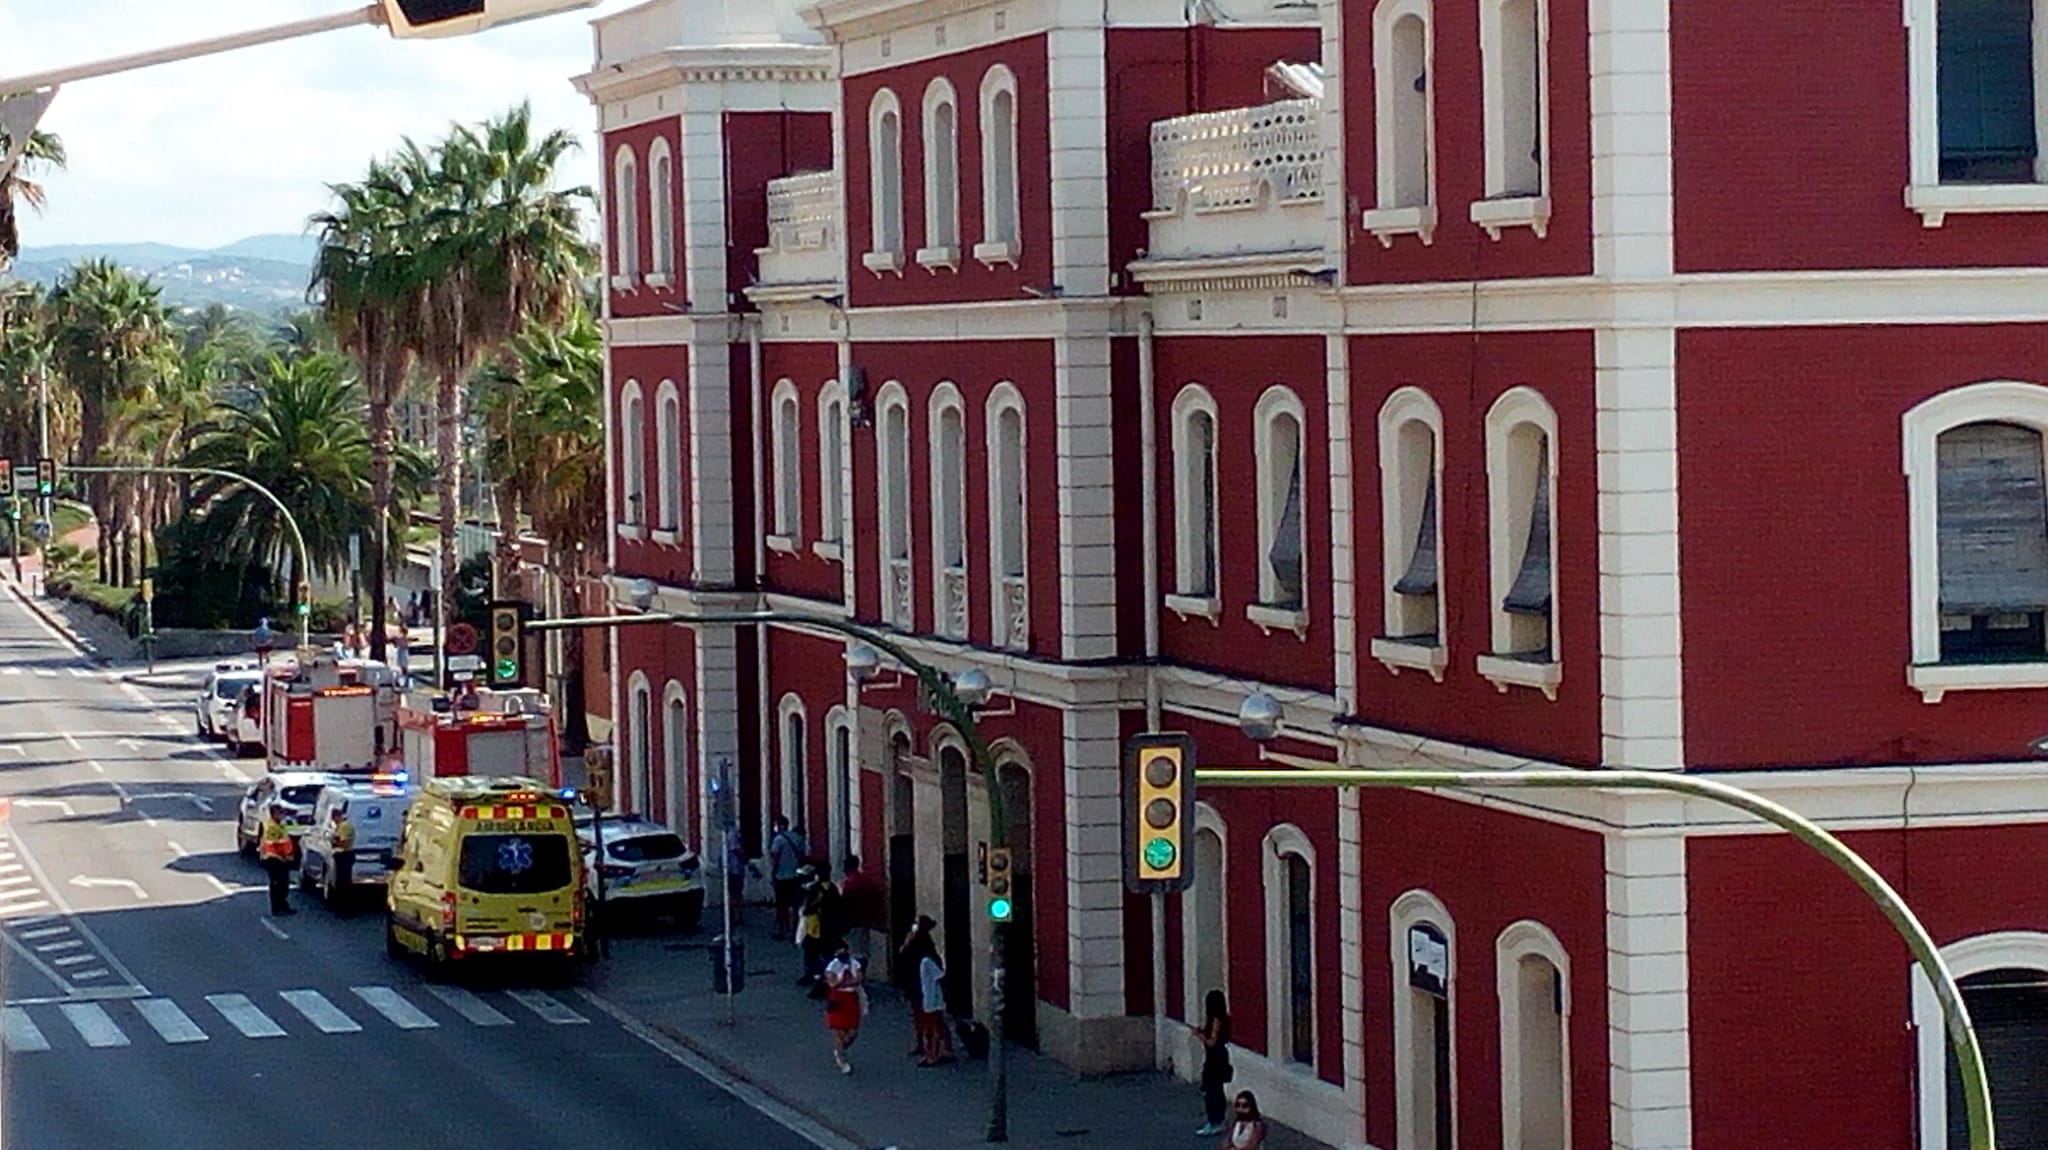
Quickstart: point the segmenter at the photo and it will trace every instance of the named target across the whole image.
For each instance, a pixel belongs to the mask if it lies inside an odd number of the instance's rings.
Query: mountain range
[[[53,285],[78,261],[106,258],[135,274],[147,276],[161,287],[163,300],[173,306],[203,308],[214,303],[269,316],[305,307],[306,288],[317,245],[313,237],[284,234],[267,234],[248,237],[218,248],[198,249],[151,242],[53,245],[23,248],[9,275],[15,279]]]

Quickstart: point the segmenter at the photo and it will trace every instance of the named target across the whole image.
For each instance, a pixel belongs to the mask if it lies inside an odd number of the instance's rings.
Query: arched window
[[[1183,1018],[1191,1025],[1201,1025],[1204,1001],[1209,990],[1229,991],[1228,956],[1228,893],[1227,834],[1224,822],[1212,807],[1198,802],[1195,811],[1196,824],[1191,857],[1195,877],[1192,885],[1182,897],[1183,983]]]
[[[1029,649],[1029,592],[1026,561],[1026,466],[1023,398],[1014,385],[1005,381],[993,389],[985,407],[985,420],[988,439],[992,632],[996,645],[1020,650]]]
[[[1513,677],[1521,672],[1506,664],[1554,668],[1558,661],[1555,643],[1555,523],[1556,415],[1548,403],[1533,389],[1518,386],[1503,394],[1488,412],[1486,424],[1493,653],[1482,673],[1500,681],[1542,686],[1554,693],[1555,678],[1539,682]]]
[[[843,386],[834,379],[826,383],[820,394],[818,419],[820,524],[819,541],[836,549],[843,536],[844,500],[843,448],[846,423]]]
[[[1435,227],[1432,0],[1380,0],[1373,17],[1373,59],[1375,99],[1376,207],[1365,214],[1364,225],[1388,245],[1395,234],[1416,233],[1428,241]]]
[[[1957,980],[1977,1034],[1990,1090],[1999,1146],[2039,1146],[2048,1136],[2048,1079],[2039,1070],[2048,1055],[2048,933],[2013,931],[1978,936],[1943,945],[1940,954]],[[1960,1084],[1934,988],[1916,965],[1910,975],[1918,1070],[1919,1146],[1928,1150],[1968,1150],[1969,1140]]]
[[[652,278],[666,279],[674,271],[676,242],[675,224],[676,214],[676,193],[672,158],[667,140],[658,138],[649,147],[652,250],[649,266]]]
[[[1394,1063],[1397,1107],[1397,1145],[1404,1150],[1453,1150],[1456,1146],[1456,1022],[1455,929],[1442,904],[1426,892],[1409,891],[1394,901],[1390,912],[1395,1043]]]
[[[869,141],[871,220],[871,250],[863,256],[865,266],[874,272],[900,271],[902,264],[902,128],[900,107],[893,91],[883,87],[872,99],[869,111]]]
[[[622,473],[622,497],[624,505],[620,510],[621,526],[637,529],[645,525],[645,432],[643,402],[639,382],[628,380],[621,404],[620,433],[620,458]]]
[[[801,698],[792,693],[783,695],[778,708],[780,748],[782,813],[796,827],[809,829],[806,795],[808,752],[807,747],[807,719],[805,706]]]
[[[1384,641],[1374,642],[1374,654],[1392,667],[1420,667],[1441,681],[1445,662],[1442,640],[1445,630],[1439,543],[1441,538],[1442,416],[1435,402],[1419,388],[1403,387],[1390,396],[1379,415]]]
[[[1304,609],[1305,517],[1303,503],[1305,414],[1300,400],[1287,388],[1275,386],[1262,395],[1255,412],[1255,421],[1261,573],[1259,605],[1297,613]]]
[[[1315,850],[1307,835],[1289,823],[1271,829],[1264,842],[1268,1047],[1268,1057],[1314,1068],[1317,1062],[1317,1000]]]
[[[833,873],[843,875],[841,868],[846,857],[856,852],[854,808],[858,793],[858,765],[853,749],[853,725],[846,708],[840,705],[828,712],[825,722],[828,737],[827,806],[827,845],[828,859]]]
[[[930,503],[935,622],[940,635],[963,640],[967,635],[968,601],[966,498],[966,438],[963,403],[958,389],[944,382],[933,391],[929,416],[932,459]]]
[[[1503,931],[1496,944],[1496,978],[1501,1026],[1503,1150],[1570,1150],[1570,1131],[1569,962],[1556,936],[1539,924],[1524,919]]]
[[[983,210],[983,240],[975,246],[975,257],[985,263],[1016,262],[1020,246],[1018,156],[1018,91],[1015,77],[1006,66],[994,65],[984,74],[980,91]]]
[[[884,621],[900,630],[914,629],[913,589],[914,585],[911,561],[909,412],[907,398],[901,385],[893,381],[885,385],[879,397],[879,433],[877,437],[882,564],[882,613]]]
[[[613,231],[615,275],[629,282],[637,279],[640,273],[639,208],[639,178],[637,161],[631,147],[620,147],[615,154],[613,200],[614,212]]]
[[[795,385],[791,380],[783,379],[776,384],[772,399],[771,451],[775,484],[773,494],[772,535],[783,548],[793,547],[801,532],[801,469],[799,401]]]
[[[691,799],[696,793],[694,773],[688,750],[689,742],[687,696],[682,684],[671,679],[665,688],[663,714],[663,741],[669,810],[665,814],[669,824],[689,843],[697,844],[700,836],[691,818]]]
[[[625,813],[644,815],[648,813],[651,769],[652,707],[650,685],[644,674],[636,671],[629,681],[628,750],[626,801]]]
[[[1546,138],[1547,84],[1545,53],[1547,6],[1545,0],[1483,0],[1481,7],[1486,133],[1486,195],[1490,198],[1542,196],[1547,190]]]
[[[682,498],[680,407],[679,393],[673,380],[664,380],[657,389],[657,419],[658,515],[655,526],[662,531],[673,533],[679,529]]]
[[[931,80],[923,99],[925,227],[925,246],[917,253],[920,264],[929,267],[958,265],[959,236],[958,111],[953,87],[944,77]]]
[[[1176,594],[1184,599],[1213,601],[1219,597],[1217,571],[1218,564],[1216,487],[1217,483],[1217,408],[1206,388],[1192,383],[1180,390],[1172,406],[1172,428],[1174,471]]]

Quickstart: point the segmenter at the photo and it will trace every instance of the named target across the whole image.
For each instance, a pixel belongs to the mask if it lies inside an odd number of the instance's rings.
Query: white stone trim
[[[1670,18],[1671,0],[1588,0],[1589,50],[1591,65],[1590,105],[1592,114],[1594,275],[1625,281],[1661,281],[1671,276],[1675,267],[1675,237],[1671,163],[1672,148]]]
[[[879,389],[875,403],[876,496],[878,503],[877,577],[880,594],[880,616],[885,623],[902,630],[914,630],[914,608],[911,618],[898,617],[899,604],[890,585],[893,567],[898,563],[907,564],[914,573],[915,538],[910,521],[901,525],[905,551],[899,555],[893,552],[892,537],[896,532],[888,454],[890,449],[888,427],[891,411],[900,410],[903,424],[901,480],[905,487],[902,500],[906,516],[915,516],[914,502],[910,497],[915,475],[908,395],[900,381],[890,380]],[[915,603],[914,586],[908,601]]]
[[[1685,842],[1681,834],[1647,829],[1612,832],[1605,837],[1608,1067],[1611,1145],[1618,1150],[1689,1150],[1693,1146],[1689,1017],[1688,903]],[[1666,823],[1683,805],[1672,796],[1639,796],[1626,807],[1626,821],[1648,828]]]
[[[711,844],[718,829],[713,823],[707,782],[725,763],[735,788],[740,784],[739,726],[741,722],[737,654],[740,631],[734,628],[697,628],[695,634],[696,689],[694,693],[696,724],[695,746],[702,768],[698,789],[697,817],[701,842]],[[758,729],[765,706],[757,701],[749,709],[748,720]]]
[[[1182,1018],[1198,1028],[1204,1020],[1204,998],[1209,987],[1197,984],[1200,964],[1198,939],[1203,933],[1193,892],[1183,894],[1181,901]],[[1225,939],[1229,938],[1229,835],[1226,821],[1211,805],[1197,801],[1195,808],[1196,834],[1206,831],[1214,834],[1222,845],[1222,881],[1218,886],[1218,898]],[[1227,943],[1221,947],[1221,971],[1219,988],[1228,992],[1231,985],[1229,976],[1231,947]]]
[[[630,145],[622,143],[615,149],[612,168],[613,180],[613,210],[612,233],[614,258],[613,283],[616,288],[622,278],[629,287],[637,281],[640,274],[638,209],[640,194],[636,153]]]
[[[1318,860],[1313,842],[1299,827],[1287,822],[1272,827],[1263,838],[1261,849],[1265,939],[1264,962],[1267,1025],[1266,1048],[1268,1058],[1277,1064],[1300,1068],[1300,1073],[1313,1077],[1317,1063],[1295,1064],[1289,1056],[1292,973],[1288,958],[1289,930],[1285,860],[1290,856],[1301,858],[1309,869],[1310,911],[1311,1027],[1310,1048],[1320,1058],[1321,975],[1318,958],[1320,929]]]
[[[1942,227],[1945,214],[1996,212],[2011,213],[2048,211],[2048,3],[2033,0],[2033,40],[2035,91],[2036,170],[2034,182],[2007,184],[1942,184],[1940,174],[1937,19],[1940,0],[1904,0],[1908,45],[1909,170],[1905,206],[1920,213],[1926,228]]]
[[[681,432],[681,396],[674,379],[663,379],[656,389],[657,471],[658,495],[655,525],[658,535],[667,533],[672,544],[679,530],[682,515]]]
[[[1107,336],[1079,336],[1054,342],[1054,427],[1059,534],[1058,538],[1060,623],[1059,657],[1070,660],[1114,659],[1118,654],[1116,510],[1114,504],[1114,472],[1111,349]]]
[[[1332,676],[1334,694],[1353,710],[1358,696],[1358,629],[1356,494],[1357,449],[1353,434],[1352,401],[1349,340],[1339,334],[1328,334],[1324,339],[1326,425],[1329,443],[1329,558],[1333,633]]]
[[[1479,9],[1482,68],[1485,167],[1484,198],[1471,206],[1471,218],[1497,240],[1503,228],[1516,225],[1531,226],[1540,237],[1547,230],[1550,202],[1552,156],[1550,139],[1551,76],[1549,62],[1549,0],[1525,0],[1534,10],[1536,85],[1540,97],[1534,113],[1537,148],[1537,180],[1535,188],[1509,188],[1508,116],[1522,93],[1509,93],[1505,71],[1508,55],[1502,9],[1513,0],[1480,0]]]
[[[1018,124],[1028,115],[1049,116],[1052,282],[1073,296],[1104,296],[1110,291],[1109,209],[1107,171],[1110,113],[1106,71],[1109,54],[1106,29],[1092,14],[1085,22],[1055,27],[1046,37],[1047,65],[1046,109],[1038,111],[1029,91],[1018,91]],[[1021,246],[1029,222],[1020,217],[1016,244]],[[1019,185],[1028,177],[1018,169]],[[1016,249],[1007,254],[1016,260]]]
[[[1167,596],[1167,605],[1178,613],[1200,613],[1214,620],[1220,600],[1220,530],[1216,505],[1220,419],[1215,399],[1201,383],[1187,383],[1176,393],[1170,408],[1174,493],[1174,541],[1175,569],[1174,592]],[[1210,424],[1208,523],[1197,525],[1190,520],[1189,509],[1198,477],[1190,472],[1189,462],[1191,419],[1197,415],[1206,415]],[[1198,527],[1209,534],[1212,569],[1208,573],[1209,588],[1206,594],[1190,591],[1197,583],[1201,549],[1196,534]],[[1207,604],[1207,611],[1193,610],[1199,604]]]
[[[663,736],[664,791],[667,809],[659,816],[680,834],[703,856],[705,839],[698,837],[693,840],[692,815],[698,800],[686,785],[691,773],[690,751],[693,741],[690,736],[691,713],[688,692],[680,682],[672,678],[664,686],[659,719]],[[673,720],[678,707],[681,713],[680,725]]]
[[[1496,941],[1495,971],[1499,1024],[1503,1150],[1523,1150],[1520,1127],[1522,1071],[1521,1050],[1521,1017],[1516,1005],[1519,1000],[1519,963],[1524,957],[1537,956],[1551,964],[1560,979],[1561,1017],[1562,1106],[1565,1141],[1557,1150],[1571,1150],[1572,1102],[1571,1026],[1572,1002],[1571,965],[1565,949],[1550,928],[1526,918],[1506,927]],[[1531,1150],[1553,1150],[1546,1146]]]
[[[1445,490],[1443,476],[1444,436],[1442,411],[1431,396],[1419,387],[1404,386],[1391,393],[1378,414],[1378,450],[1381,494],[1380,539],[1383,612],[1379,635],[1372,644],[1374,656],[1389,664],[1390,671],[1405,665],[1427,669],[1439,683],[1448,653],[1446,567],[1443,562]],[[1431,442],[1430,479],[1435,484],[1435,536],[1438,559],[1434,646],[1407,642],[1421,632],[1401,633],[1402,597],[1394,590],[1413,558],[1416,538],[1421,526],[1422,493],[1410,491],[1404,475],[1403,430],[1411,424],[1426,429]],[[1435,653],[1419,663],[1405,656],[1410,649]],[[1381,656],[1383,645],[1393,658]]]
[[[1065,710],[1061,711],[1066,870],[1066,926],[1068,942],[1070,1012],[1077,1018],[1117,1018],[1125,1015],[1121,803],[1121,715],[1113,710]]]
[[[824,743],[821,748],[826,766],[826,857],[828,872],[844,880],[843,863],[848,854],[860,856],[860,792],[858,783],[861,761],[853,713],[844,702],[828,709],[823,724]],[[842,730],[848,733],[848,752],[844,763],[837,759],[838,735]],[[873,860],[862,857],[864,871]],[[847,812],[844,821],[839,816],[843,804]]]
[[[789,550],[793,550],[802,536],[802,473],[800,445],[791,438],[801,434],[802,421],[800,396],[794,380],[784,377],[776,382],[772,390],[768,413],[772,485],[770,493],[769,533],[771,537],[787,540]]]
[[[615,777],[612,793],[611,811],[624,809],[643,816],[647,816],[647,798],[651,792],[648,775],[652,768],[650,727],[654,717],[651,682],[644,669],[636,668],[629,677],[624,722],[626,733],[623,749],[625,753],[624,780]],[[622,808],[621,798],[627,800]]]
[[[1992,380],[1951,388],[1908,409],[1902,417],[1903,464],[1908,493],[1909,521],[1911,661],[1907,669],[1908,680],[1929,703],[1938,703],[1947,691],[2048,687],[2048,659],[2025,664],[1942,665],[1940,660],[1938,538],[1938,474],[1937,441],[1943,432],[1971,423],[1995,421],[2027,427],[2048,438],[2048,386],[2011,380]]]
[[[1390,674],[1398,675],[1402,669],[1421,670],[1430,675],[1433,681],[1442,683],[1448,663],[1448,652],[1443,645],[1427,646],[1383,638],[1374,638],[1370,644],[1371,656],[1386,666]]]
[[[900,103],[892,89],[883,86],[872,96],[867,113],[867,130],[870,194],[870,250],[862,259],[870,271],[900,270],[902,253],[905,247],[903,211],[903,181],[904,127]],[[895,118],[896,131],[893,152],[887,147],[884,137],[885,117]],[[878,257],[895,257],[895,264],[887,269],[876,267]]]
[[[926,405],[928,447],[927,493],[930,539],[930,591],[933,623],[931,630],[944,638],[966,640],[971,612],[971,563],[969,558],[972,542],[969,531],[966,404],[956,384],[943,380],[931,392]],[[945,547],[948,530],[941,487],[950,452],[944,440],[944,419],[949,413],[958,419],[958,485],[951,493],[956,521],[951,526],[956,533],[959,553],[959,591],[966,601],[960,605],[957,628],[951,622],[954,612],[946,594],[951,573],[946,565]]]
[[[1501,605],[1516,580],[1527,544],[1528,524],[1525,518],[1516,531],[1516,510],[1534,498],[1534,491],[1512,490],[1510,438],[1519,427],[1533,427],[1544,436],[1550,557],[1549,665],[1561,665],[1558,545],[1558,420],[1549,402],[1531,386],[1517,386],[1503,393],[1489,409],[1485,419],[1486,462],[1488,493],[1489,613],[1493,656],[1514,654],[1512,617]],[[1525,677],[1489,675],[1490,662],[1482,661],[1479,670],[1498,684],[1532,685]]]
[[[961,239],[959,142],[961,129],[959,105],[952,83],[944,76],[937,76],[927,84],[922,100],[924,211],[923,246],[916,252],[919,264],[928,268],[957,265]],[[942,108],[953,113],[951,136],[947,142],[952,178],[949,186],[941,182],[941,166],[933,161],[940,153],[938,142],[938,116]],[[950,209],[950,228],[945,227],[939,211],[942,206]]]
[[[1676,336],[1671,328],[1636,331],[1602,331],[1595,334],[1596,451],[1600,492],[1598,505],[1603,763],[1610,766],[1674,770],[1684,764],[1676,391]]]
[[[1300,549],[1301,603],[1284,622],[1291,627],[1298,623],[1292,616],[1299,614],[1298,629],[1305,629],[1310,605],[1308,594],[1312,580],[1312,557],[1306,530],[1312,519],[1312,475],[1309,448],[1311,442],[1303,401],[1284,383],[1268,387],[1255,404],[1253,418],[1255,477],[1258,506],[1259,585],[1256,605],[1271,605],[1279,593],[1276,574],[1271,568],[1270,557],[1284,511],[1287,492],[1277,488],[1277,477],[1271,473],[1271,431],[1281,415],[1292,417],[1297,429],[1296,458],[1301,506],[1297,518],[1302,537]],[[1276,617],[1271,625],[1282,625]]]
[[[812,734],[806,702],[794,692],[784,692],[779,699],[775,710],[774,755],[772,761],[780,766],[781,781],[779,789],[773,791],[780,798],[780,810],[793,826],[802,830],[808,839],[814,838],[814,828],[809,826],[806,804],[800,802],[808,786],[807,765]],[[803,742],[801,759],[794,759],[789,739],[790,721],[794,717],[802,724]],[[771,793],[765,785],[762,793]]]
[[[819,489],[820,529],[812,550],[822,558],[838,559],[845,528],[846,462],[850,458],[847,407],[844,385],[837,378],[825,381],[819,393],[817,419],[820,476]]]
[[[1023,622],[1029,637],[1030,604],[1030,425],[1023,395],[1014,383],[1004,380],[992,387],[984,406],[988,523],[988,594],[991,646],[1010,647],[1006,597],[1003,530],[1002,521],[1001,431],[1002,415],[1014,411],[1019,424],[1019,474],[1016,478],[1021,498],[1019,530],[1020,556],[1026,597]],[[1028,637],[1026,643],[1016,649],[1029,649]]]
[[[1366,952],[1364,942],[1364,824],[1362,794],[1357,787],[1337,791],[1338,889],[1342,1063],[1348,1133],[1336,1143],[1345,1146],[1365,1144],[1368,1081],[1366,1043]]]
[[[677,190],[675,160],[666,136],[656,136],[649,146],[648,155],[650,226],[650,257],[646,282],[652,287],[667,287],[674,268],[678,237],[677,220]]]
[[[637,379],[628,379],[622,391],[620,430],[622,448],[621,471],[622,505],[617,523],[622,533],[627,529],[644,530],[646,523],[646,486],[645,405],[641,385]]]
[[[1416,233],[1428,244],[1436,224],[1436,192],[1437,156],[1435,92],[1438,86],[1434,65],[1434,25],[1432,0],[1380,0],[1372,12],[1372,64],[1375,93],[1374,114],[1376,173],[1375,207],[1363,213],[1362,226],[1376,235],[1384,246],[1390,246],[1395,235]],[[1415,78],[1394,75],[1393,32],[1397,23],[1410,18],[1419,19],[1423,29],[1422,51],[1424,110],[1421,190],[1418,202],[1404,202],[1399,191],[1402,178],[1396,139],[1400,125],[1394,121],[1400,87],[1413,83]]]
[[[1458,946],[1455,922],[1440,900],[1426,890],[1411,889],[1396,898],[1389,908],[1392,1014],[1394,1038],[1393,1073],[1395,1085],[1396,1147],[1404,1149],[1418,1145],[1418,1132],[1428,1117],[1415,1113],[1413,1076],[1416,1059],[1413,1002],[1410,983],[1409,930],[1425,923],[1443,933],[1448,954],[1445,984],[1448,1028],[1451,1036],[1450,1081],[1439,1085],[1450,1094],[1453,1129],[1451,1147],[1456,1147],[1460,1113],[1457,1088],[1460,1066],[1458,1034]]]
[[[1947,1033],[1933,986],[1916,963],[1909,967],[1916,1054],[1918,1146],[1940,1148],[1948,1146]],[[2048,933],[2033,931],[2005,931],[1974,936],[1948,943],[1939,950],[1954,979],[2000,969],[2013,968],[2048,972]]]
[[[1021,243],[1021,173],[1019,169],[1019,100],[1015,76],[1006,65],[998,63],[985,70],[979,87],[978,100],[982,204],[982,237],[974,246],[974,256],[985,263],[1004,262],[1015,263]],[[995,96],[1006,92],[1011,98],[1012,121],[1008,141],[996,141],[991,130]],[[1000,144],[1007,144],[1010,181],[1008,188],[999,187],[995,178]],[[994,226],[1007,206],[1009,226],[1007,234]]]

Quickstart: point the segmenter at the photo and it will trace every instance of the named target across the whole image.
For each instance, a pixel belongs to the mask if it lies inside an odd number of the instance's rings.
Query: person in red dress
[[[866,1007],[865,974],[863,963],[853,956],[843,939],[823,973],[827,990],[825,1001],[825,1021],[833,1036],[833,1058],[839,1073],[850,1074],[852,1069],[846,1055],[857,1038]]]

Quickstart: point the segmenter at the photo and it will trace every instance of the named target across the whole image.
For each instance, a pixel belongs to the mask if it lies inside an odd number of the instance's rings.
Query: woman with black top
[[[1200,1078],[1206,1121],[1196,1132],[1198,1136],[1213,1136],[1223,1132],[1226,1106],[1225,1087],[1231,1081],[1234,1072],[1229,1058],[1230,1020],[1224,993],[1219,989],[1211,989],[1205,997],[1204,1021],[1199,1035],[1205,1049]]]

